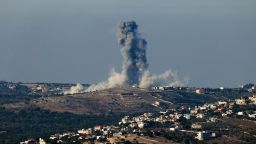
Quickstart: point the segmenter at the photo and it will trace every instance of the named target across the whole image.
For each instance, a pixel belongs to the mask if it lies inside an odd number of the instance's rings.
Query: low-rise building
[[[81,134],[92,134],[92,128],[87,128],[89,129],[84,129],[78,130],[78,133]]]
[[[244,115],[242,111],[238,112],[237,111],[237,115],[242,116]]]
[[[227,102],[225,101],[218,101],[218,103],[217,101],[218,105],[227,105]]]
[[[248,114],[249,119],[250,118],[254,118],[255,120],[256,116],[256,113],[252,114]]]
[[[196,116],[196,118],[200,118],[200,119],[204,118],[204,114],[202,113],[198,113]]]
[[[190,110],[190,113],[193,114],[197,114],[198,112],[198,110],[194,109]]]
[[[102,128],[102,126],[101,125],[98,125],[94,126],[94,129],[95,131],[103,129]]]
[[[217,120],[217,118],[215,117],[211,117],[207,120],[210,122],[216,122]]]
[[[202,127],[203,126],[199,123],[193,123],[191,126],[192,129],[201,129]]]
[[[248,97],[249,101],[253,104],[256,104],[256,96],[254,95],[250,97]]]
[[[197,88],[195,92],[198,94],[203,94],[204,92],[205,91],[201,88]]]
[[[246,104],[245,99],[241,98],[242,99],[236,99],[235,101],[237,105],[245,105]]]
[[[196,139],[201,140],[199,141],[208,140],[210,137],[210,133],[205,131],[200,131],[198,132],[197,133],[197,134],[195,138]]]
[[[39,139],[39,144],[47,144],[44,139],[40,138]]]
[[[129,116],[125,116],[125,117],[121,119],[121,121],[124,125],[125,124],[129,122]]]
[[[113,133],[113,136],[118,137],[120,137],[124,134],[121,132],[115,132],[117,133]]]
[[[188,120],[191,119],[191,115],[189,114],[185,114],[182,116]]]
[[[146,124],[143,122],[138,122],[137,124],[139,128],[144,128]]]
[[[132,122],[134,123],[129,124],[129,127],[132,128],[138,127],[138,124],[136,122]]]

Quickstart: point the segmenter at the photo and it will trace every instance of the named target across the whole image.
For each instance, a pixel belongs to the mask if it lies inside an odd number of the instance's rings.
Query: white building
[[[191,119],[191,115],[189,114],[184,114],[183,116],[187,119]]]
[[[256,104],[256,96],[254,95],[250,97],[248,97],[249,101],[253,104]]]
[[[241,98],[242,99],[236,99],[235,101],[237,105],[245,105],[246,103],[245,104],[245,99]]]
[[[242,116],[243,116],[243,112],[237,112],[237,115]]]
[[[198,110],[194,109],[195,110],[191,110],[190,113],[193,114],[197,114],[198,112]]]
[[[248,114],[249,119],[250,118],[254,118],[255,119],[256,118],[256,114],[255,113],[253,114]]]
[[[204,114],[200,113],[199,112],[196,116],[196,118],[200,118],[200,119],[204,118]]]
[[[192,129],[201,129],[202,127],[202,125],[198,123],[193,123],[191,126]]]
[[[209,120],[209,122],[216,122],[217,120],[217,118],[215,117],[210,117]]]
[[[78,130],[78,133],[81,134],[92,134],[92,128],[87,128],[89,129],[84,129]]]
[[[197,134],[195,138],[201,141],[204,140],[206,140],[210,138],[210,133],[205,131],[201,131],[197,132]]]
[[[46,144],[45,140],[41,138],[39,138],[39,144]]]
[[[214,110],[218,107],[217,106],[213,104],[209,104],[210,109]]]
[[[143,122],[138,122],[137,124],[139,128],[144,128],[145,127],[145,123]]]
[[[94,126],[94,129],[95,131],[103,129],[102,128],[102,126],[101,125],[98,125]]]
[[[218,105],[227,105],[227,102],[225,101],[218,101]]]
[[[155,101],[155,105],[158,106],[160,105],[160,102],[159,101]]]
[[[134,122],[134,123],[129,124],[129,127],[132,128],[138,127],[138,124]]]
[[[195,92],[198,94],[203,94],[204,93],[203,89],[199,88],[198,89],[197,88]]]
[[[124,125],[125,124],[129,122],[129,116],[125,116],[125,117],[121,119],[121,121]]]
[[[156,86],[151,88],[154,90],[165,90],[166,88],[165,87],[161,87],[160,85],[160,87]]]
[[[172,127],[171,126],[170,131],[176,131],[178,129],[176,127]]]

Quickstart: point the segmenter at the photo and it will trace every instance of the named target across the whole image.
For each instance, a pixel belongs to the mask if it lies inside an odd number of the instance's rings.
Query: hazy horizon
[[[132,0],[126,1],[114,0],[102,1],[98,0],[84,1],[80,0],[70,1],[66,0],[44,1],[31,0],[17,1],[1,0],[0,5],[0,65],[1,69],[0,76],[0,80],[19,82],[45,82],[86,83],[91,84],[106,80],[112,67],[118,70],[121,70],[122,58],[116,36],[117,26],[122,20],[135,20],[139,26],[139,29],[142,35],[148,42],[147,55],[150,71],[157,73],[170,69],[177,72],[180,80],[189,79],[188,86],[207,87],[237,87],[242,84],[251,83],[256,83],[256,79],[255,75],[256,71],[255,63],[256,59],[256,26],[256,1],[250,0],[246,1],[236,0],[220,0],[214,1],[196,0],[192,1],[188,0],[183,1],[175,0],[162,0],[161,2],[152,0]]]

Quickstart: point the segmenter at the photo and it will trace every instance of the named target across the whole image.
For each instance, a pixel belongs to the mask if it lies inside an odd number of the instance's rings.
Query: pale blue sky
[[[178,72],[180,79],[187,77],[190,79],[189,86],[198,86],[217,87],[221,86],[232,87],[236,87],[241,84],[251,82],[256,83],[256,56],[256,0],[125,0],[30,0],[0,0],[0,80],[31,82],[71,82],[94,83],[106,79],[109,72],[112,67],[120,70],[122,59],[115,35],[117,26],[120,21],[134,19],[138,24],[141,32],[148,42],[148,58],[150,70],[155,73],[160,73],[168,69],[171,69]]]

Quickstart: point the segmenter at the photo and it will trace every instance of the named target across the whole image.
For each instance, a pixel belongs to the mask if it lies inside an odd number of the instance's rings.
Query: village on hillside
[[[40,143],[38,144],[69,143],[79,143],[88,144],[93,143],[120,144],[133,143],[131,144],[144,143],[214,143],[225,142],[244,143],[249,142],[251,143],[256,142],[256,95],[250,95],[252,96],[226,101],[221,100],[215,103],[206,103],[202,105],[191,107],[185,105],[181,105],[174,109],[165,110],[154,113],[146,113],[136,116],[124,116],[120,121],[120,122],[114,125],[97,125],[93,127],[69,132],[55,134],[36,139],[35,138],[29,139],[19,143],[21,144]],[[161,107],[161,103],[157,102],[153,106]]]

